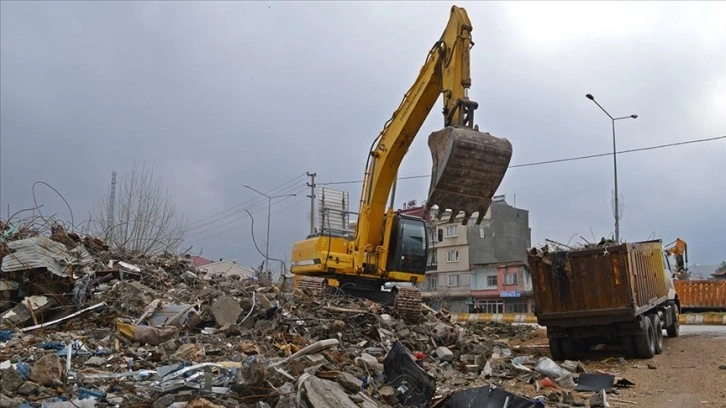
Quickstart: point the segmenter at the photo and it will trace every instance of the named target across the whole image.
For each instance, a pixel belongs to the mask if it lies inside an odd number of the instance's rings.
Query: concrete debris
[[[19,389],[23,384],[25,380],[21,374],[17,370],[13,369],[9,369],[4,371],[1,379],[0,380],[0,388],[11,395]]]
[[[358,408],[358,405],[350,399],[348,395],[340,385],[332,381],[327,380],[312,376],[304,384],[307,400],[314,408]]]
[[[56,353],[51,353],[43,356],[32,366],[29,379],[34,382],[47,386],[62,385],[63,383],[64,368],[60,359]]]
[[[452,361],[454,356],[452,352],[447,347],[443,346],[437,348],[435,353],[440,360],[445,361]]]
[[[535,330],[530,326],[490,322],[452,323],[448,313],[424,307],[419,324],[409,324],[390,306],[330,293],[314,297],[285,285],[264,284],[258,280],[208,274],[194,266],[188,258],[167,253],[153,257],[137,257],[110,249],[100,237],[83,237],[56,226],[48,239],[23,228],[12,229],[0,223],[0,232],[8,241],[0,241],[0,255],[3,259],[0,313],[0,406],[45,406],[254,407],[258,408],[432,406],[455,406],[466,399],[531,403],[554,392],[562,403],[578,401],[565,391],[585,370],[580,362],[565,362],[562,366],[512,345],[512,340],[526,341]],[[25,269],[17,266],[17,258],[47,262],[48,266]],[[555,388],[536,389],[544,378]],[[520,393],[510,392],[512,383],[519,386]]]
[[[240,303],[233,298],[228,296],[223,296],[216,299],[212,307],[212,312],[215,320],[218,326],[231,325],[236,323],[241,313]]]
[[[610,406],[607,400],[607,393],[603,390],[599,392],[594,394],[590,398],[589,403],[591,408],[609,408]]]
[[[340,372],[337,379],[338,383],[342,385],[345,390],[352,393],[356,393],[360,391],[363,384],[361,380],[353,375],[347,372]]]

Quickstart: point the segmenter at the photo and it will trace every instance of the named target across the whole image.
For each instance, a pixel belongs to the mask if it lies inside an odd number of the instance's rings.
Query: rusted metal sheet
[[[541,324],[553,319],[598,318],[607,321],[614,321],[635,316],[663,301],[667,294],[666,278],[660,241],[648,241],[557,252],[533,253],[528,254],[533,284],[536,312]]]
[[[69,251],[64,244],[52,240],[46,237],[40,236],[16,241],[9,242],[7,246],[11,249],[11,253],[6,255],[2,260],[1,272],[7,272],[22,271],[37,268],[44,268],[56,275],[63,277],[69,277],[74,265],[82,266],[92,264],[93,258],[83,246],[79,246]]]
[[[719,309],[726,309],[726,280],[688,280],[680,281],[676,280],[674,284],[680,300],[681,308]]]

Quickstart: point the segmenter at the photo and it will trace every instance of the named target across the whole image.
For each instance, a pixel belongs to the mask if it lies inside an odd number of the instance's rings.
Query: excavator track
[[[313,296],[317,297],[322,296],[325,292],[327,284],[325,278],[321,278],[308,276],[299,277],[298,288],[309,293]]]
[[[398,292],[394,300],[394,308],[398,314],[406,320],[412,322],[417,322],[421,320],[422,312],[421,304],[422,300],[421,293],[418,289],[409,287],[397,287]]]

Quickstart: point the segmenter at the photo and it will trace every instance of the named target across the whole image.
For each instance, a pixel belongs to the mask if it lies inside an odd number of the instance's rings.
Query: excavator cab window
[[[398,214],[395,216],[390,243],[388,260],[386,270],[391,271],[425,274],[427,261],[428,237],[426,226],[422,218],[410,217]]]

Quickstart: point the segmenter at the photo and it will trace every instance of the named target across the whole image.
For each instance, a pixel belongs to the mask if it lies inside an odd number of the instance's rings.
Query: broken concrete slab
[[[173,356],[182,360],[198,362],[202,361],[205,355],[205,348],[203,344],[199,343],[194,343],[190,344],[184,344],[180,345],[174,353]]]
[[[223,296],[218,298],[217,298],[212,307],[212,312],[216,322],[219,327],[226,325],[236,324],[241,312],[241,308],[239,302],[232,297],[228,296]]]
[[[97,367],[104,365],[106,363],[106,359],[97,356],[93,356],[84,362],[84,365],[88,366]]]
[[[355,360],[359,367],[367,369],[371,371],[371,374],[378,374],[383,372],[383,365],[378,361],[376,357],[364,352],[358,357]]]
[[[312,376],[304,382],[304,388],[306,393],[306,397],[309,403],[316,408],[359,408],[357,404],[352,401],[341,385],[332,381],[322,379]]]
[[[25,380],[19,372],[13,368],[11,368],[2,372],[2,378],[0,378],[0,392],[6,392],[13,393],[17,391],[25,381]]]
[[[344,371],[340,371],[337,379],[338,383],[342,385],[346,391],[351,392],[360,392],[362,385],[362,381],[353,375]]]
[[[441,346],[437,348],[435,352],[438,358],[443,361],[452,361],[454,357],[454,356],[453,352],[445,346]]]
[[[37,383],[48,386],[63,385],[64,368],[60,358],[54,353],[43,355],[33,366],[32,366],[29,379]]]

